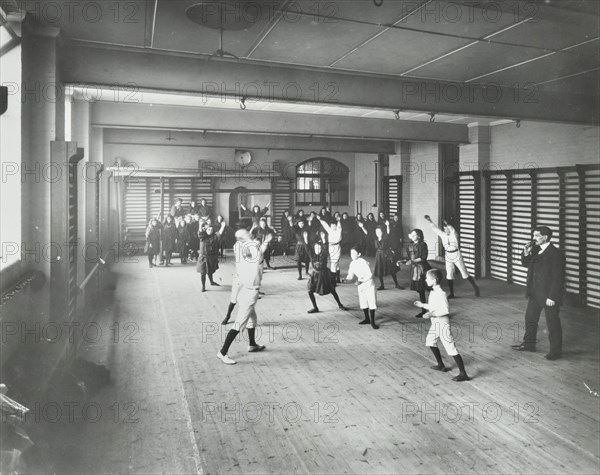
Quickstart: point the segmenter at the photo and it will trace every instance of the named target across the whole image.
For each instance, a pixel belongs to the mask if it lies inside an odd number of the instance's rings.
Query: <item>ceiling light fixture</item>
[[[219,1],[205,1],[197,3],[188,7],[185,12],[187,18],[197,24],[213,29],[219,29],[219,48],[208,57],[209,60],[214,57],[222,58],[227,57],[239,59],[235,54],[224,50],[223,43],[223,34],[224,30],[229,30],[234,31],[246,29],[253,24],[248,15],[241,15],[240,12],[241,5],[239,0],[223,0]]]

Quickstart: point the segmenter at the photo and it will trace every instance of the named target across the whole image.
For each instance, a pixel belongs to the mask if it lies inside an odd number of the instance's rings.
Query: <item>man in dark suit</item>
[[[525,334],[522,343],[511,347],[518,351],[535,351],[538,323],[542,309],[544,309],[549,334],[550,352],[544,357],[549,360],[555,360],[561,358],[562,346],[562,330],[559,315],[559,309],[563,302],[564,286],[564,259],[559,250],[550,242],[552,235],[552,230],[545,226],[539,226],[533,230],[533,240],[524,247],[521,258],[522,265],[528,268],[527,281],[527,296],[529,300],[525,315]]]

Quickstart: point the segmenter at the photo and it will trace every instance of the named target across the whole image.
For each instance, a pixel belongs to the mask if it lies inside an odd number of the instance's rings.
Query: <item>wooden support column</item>
[[[505,173],[507,181],[507,189],[506,194],[507,194],[506,227],[507,238],[506,242],[507,262],[507,283],[513,283],[512,277],[513,259],[512,251],[513,253],[512,232],[512,211],[513,173]]]
[[[475,245],[474,254],[475,258],[474,262],[475,272],[475,278],[481,278],[481,261],[484,257],[482,250],[480,219],[481,219],[481,202],[478,198],[481,192],[481,182],[483,178],[481,171],[475,171],[472,173],[474,182],[474,194],[475,198],[474,203],[474,237]]]
[[[578,174],[579,186],[579,258],[578,262],[579,266],[579,299],[581,304],[585,305],[587,301],[587,293],[588,289],[587,274],[588,270],[587,261],[588,261],[587,250],[588,239],[587,232],[587,214],[585,194],[586,190],[585,177],[585,167],[577,165],[576,168]]]

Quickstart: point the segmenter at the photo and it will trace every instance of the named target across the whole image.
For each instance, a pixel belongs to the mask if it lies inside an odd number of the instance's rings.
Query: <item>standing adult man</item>
[[[542,309],[544,309],[549,334],[550,350],[544,357],[549,360],[555,360],[561,358],[562,348],[562,329],[559,316],[559,309],[563,302],[564,284],[564,259],[559,250],[550,242],[552,235],[552,230],[545,226],[538,226],[533,231],[533,241],[527,244],[523,249],[521,259],[522,265],[528,268],[527,279],[527,296],[529,300],[525,315],[525,335],[521,344],[513,345],[512,348],[518,351],[535,351],[538,323]]]
[[[240,288],[237,296],[238,310],[233,329],[228,332],[222,349],[218,352],[217,357],[224,363],[229,365],[236,364],[235,360],[231,359],[227,354],[230,346],[240,332],[247,328],[249,340],[248,352],[255,352],[265,350],[265,345],[258,345],[255,340],[255,331],[257,320],[255,306],[259,296],[259,291],[262,280],[262,267],[263,256],[273,236],[268,234],[261,243],[252,239],[247,229],[236,230],[236,237],[241,243],[238,248],[240,252],[236,257],[236,264],[237,282]]]

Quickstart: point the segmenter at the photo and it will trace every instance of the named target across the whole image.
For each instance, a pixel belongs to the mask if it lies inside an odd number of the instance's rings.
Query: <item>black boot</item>
[[[472,276],[468,276],[467,280],[469,281],[473,288],[475,293],[475,296],[478,297],[480,296],[480,290]]]
[[[347,308],[342,304],[336,291],[333,289],[331,293],[335,300],[338,305],[338,308],[342,310],[347,311]]]
[[[335,274],[336,278],[336,283],[341,283],[340,272],[340,270],[337,270]]]
[[[438,364],[435,366],[433,366],[430,368],[439,371],[444,372],[448,371],[443,362],[439,348],[436,346],[432,347],[430,347],[430,348],[434,355]]]
[[[232,329],[228,332],[224,344],[220,352],[223,356],[227,355],[230,345],[231,345],[239,333],[239,331]]]
[[[459,374],[453,378],[453,381],[457,381],[457,382],[470,380],[470,379],[467,374],[464,365],[464,363],[460,354],[458,354],[453,357],[459,369]]]
[[[391,274],[395,285],[395,288],[398,289],[402,290],[405,288],[401,286],[400,286],[397,279],[396,273],[393,273]]]
[[[202,292],[205,292],[206,290],[205,286],[206,282],[206,274],[201,274]]]
[[[454,284],[452,279],[448,279],[447,282],[448,282],[449,292],[450,292],[448,298],[448,299],[452,299],[455,298],[454,293]]]
[[[369,310],[368,308],[364,308],[363,311],[365,316],[364,320],[360,321],[359,324],[360,325],[370,324]]]
[[[231,317],[232,312],[236,304],[231,302],[230,301],[228,308],[227,314],[225,318],[222,322],[222,325],[227,325],[229,322],[229,320]]]
[[[379,329],[379,326],[375,324],[375,311],[376,310],[372,309],[370,311],[370,319],[371,325],[373,329]]]
[[[309,312],[306,313],[318,313],[319,311],[318,307],[317,306],[315,297],[313,292],[309,292],[309,297],[313,306],[313,308],[307,311]]]

